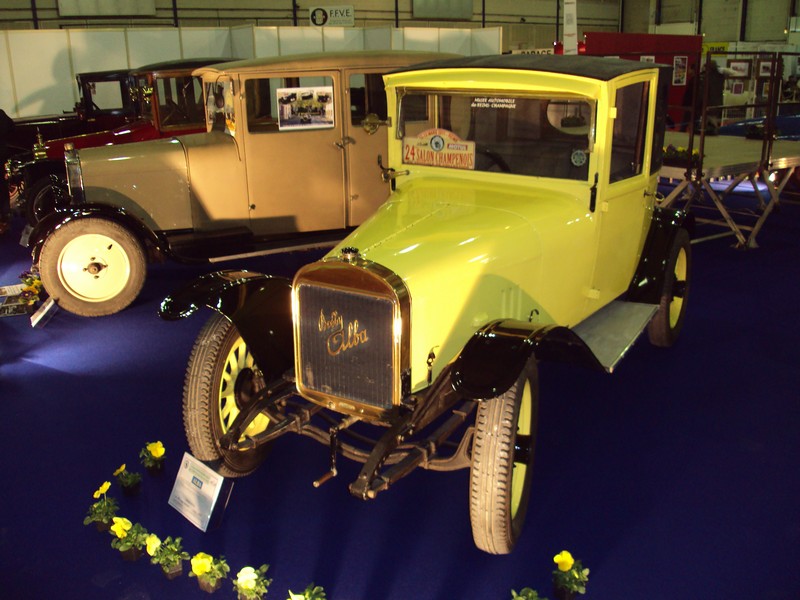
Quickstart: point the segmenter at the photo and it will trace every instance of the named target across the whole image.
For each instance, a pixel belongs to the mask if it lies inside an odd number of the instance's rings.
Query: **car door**
[[[599,197],[595,209],[599,226],[597,259],[593,279],[593,295],[603,304],[616,298],[626,290],[632,278],[649,225],[653,199],[651,192],[655,175],[650,175],[646,151],[652,135],[652,127],[648,130],[654,97],[651,88],[651,81],[640,81],[617,88],[615,95],[616,116],[611,134],[610,165],[607,171],[607,182],[599,187],[606,192]]]
[[[282,234],[337,229],[345,226],[345,181],[344,154],[342,150],[343,128],[339,73],[335,71],[280,73],[245,77],[242,83],[245,118],[236,127],[236,135],[243,147],[246,164],[251,228],[257,234]]]
[[[388,197],[390,190],[389,185],[383,182],[377,160],[380,154],[386,162],[388,126],[387,102],[383,81],[383,74],[387,69],[382,70],[356,69],[344,71],[344,78],[350,109],[345,111],[345,133],[343,144],[346,153],[347,191],[346,195],[347,209],[347,226],[357,226],[373,213]]]

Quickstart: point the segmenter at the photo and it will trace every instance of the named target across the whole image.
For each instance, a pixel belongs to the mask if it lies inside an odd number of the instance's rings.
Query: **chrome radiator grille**
[[[298,321],[296,331],[299,345],[298,386],[301,391],[317,400],[344,401],[342,408],[359,412],[359,405],[368,405],[374,409],[387,410],[392,407],[395,376],[395,348],[393,334],[394,306],[389,298],[318,285],[301,284],[296,288]]]

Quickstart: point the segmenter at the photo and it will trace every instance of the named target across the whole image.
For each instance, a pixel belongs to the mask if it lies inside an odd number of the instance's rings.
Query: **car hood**
[[[434,375],[455,357],[476,329],[498,318],[570,325],[582,320],[586,307],[584,291],[591,275],[593,253],[579,250],[592,243],[592,215],[588,209],[588,184],[584,198],[552,189],[533,189],[529,186],[496,186],[427,178],[407,183],[373,216],[328,255],[332,259],[345,247],[357,248],[362,257],[392,270],[405,282],[411,298],[413,386],[424,386],[425,362],[431,351],[437,356]]]
[[[74,136],[50,140],[46,141],[46,151],[49,158],[56,158],[63,157],[65,143],[72,143],[75,149],[79,149],[111,145],[115,145],[147,140],[158,137],[158,133],[150,120],[139,119],[111,130],[90,133]]]

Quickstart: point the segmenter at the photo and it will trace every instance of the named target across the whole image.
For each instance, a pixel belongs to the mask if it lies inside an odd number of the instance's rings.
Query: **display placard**
[[[232,491],[233,481],[227,480],[213,469],[188,453],[184,454],[168,503],[182,514],[189,521],[204,532],[208,530],[209,526],[214,527],[220,523]]]

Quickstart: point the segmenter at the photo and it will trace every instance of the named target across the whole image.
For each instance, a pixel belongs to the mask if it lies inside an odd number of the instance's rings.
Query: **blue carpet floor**
[[[203,534],[166,503],[186,444],[181,419],[181,393],[188,354],[207,314],[168,324],[156,318],[157,305],[166,294],[210,268],[165,264],[151,267],[143,294],[127,311],[106,318],[84,319],[60,310],[45,327],[32,329],[25,317],[0,317],[0,478],[0,599],[9,600],[64,598],[138,600],[207,597],[189,577],[169,581],[148,561],[126,562],[110,546],[111,537],[81,524],[94,491],[122,462],[139,469],[137,454],[146,441],[162,440],[167,448],[167,471],[157,479],[144,474],[142,493],[136,499],[119,496],[122,514],[162,536],[182,536],[187,551],[225,555],[234,572],[245,565],[268,563],[273,581],[267,598],[282,599],[314,582],[323,586],[332,600],[503,600],[526,585],[551,598],[552,555],[567,548],[591,570],[586,598],[592,600],[797,600],[800,596],[800,402],[797,342],[800,337],[800,206],[785,204],[766,222],[756,250],[734,250],[730,236],[694,245],[693,286],[685,329],[676,347],[661,351],[640,340],[612,376],[561,365],[541,364],[541,415],[533,494],[523,538],[512,556],[494,557],[473,548],[467,502],[468,472],[417,472],[371,502],[356,501],[346,490],[358,467],[342,460],[340,476],[316,490],[310,483],[327,469],[327,449],[305,438],[287,436],[278,441],[266,463],[252,476],[236,481],[222,527]],[[30,263],[28,252],[16,243],[21,223],[0,240],[0,285],[13,284]],[[296,253],[227,265],[288,275],[320,253]],[[235,598],[229,582],[214,598]]]

